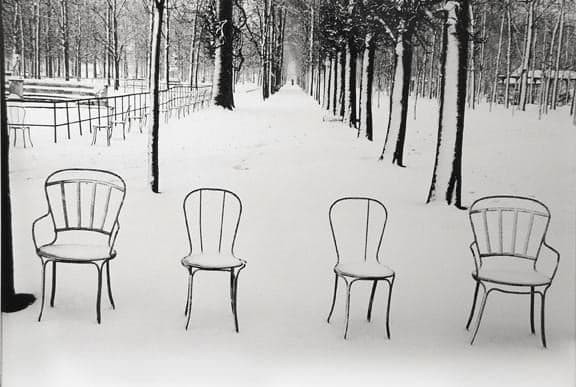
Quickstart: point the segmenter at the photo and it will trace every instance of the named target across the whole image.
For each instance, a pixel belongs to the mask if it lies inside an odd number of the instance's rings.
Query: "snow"
[[[111,263],[112,283],[117,309],[113,311],[103,296],[102,325],[96,325],[96,270],[87,265],[60,265],[55,307],[46,306],[42,322],[38,323],[39,302],[22,312],[3,316],[3,377],[5,386],[147,386],[222,385],[269,386],[314,385],[467,386],[499,385],[568,386],[575,385],[575,255],[576,133],[564,108],[538,121],[535,109],[525,113],[506,111],[497,106],[489,114],[486,104],[466,114],[463,169],[463,204],[470,205],[475,198],[499,192],[537,197],[550,207],[552,218],[547,241],[562,253],[559,272],[547,296],[547,331],[549,350],[542,349],[539,336],[529,334],[529,296],[491,294],[475,346],[469,346],[470,334],[464,328],[474,288],[471,276],[473,260],[468,248],[472,235],[467,213],[441,204],[424,205],[432,171],[436,138],[437,102],[419,98],[416,120],[410,108],[404,169],[378,161],[387,122],[387,105],[375,111],[375,143],[356,138],[357,131],[330,119],[301,89],[286,87],[264,103],[257,92],[236,92],[237,109],[233,113],[213,107],[160,127],[160,195],[152,194],[147,185],[147,137],[134,128],[124,142],[118,129],[110,147],[100,144],[91,148],[89,135],[53,144],[50,129],[32,128],[33,149],[12,148],[11,174],[14,213],[16,288],[40,295],[40,261],[35,255],[30,232],[31,221],[46,211],[43,189],[44,178],[58,167],[97,167],[116,171],[126,179],[128,190],[117,243],[118,257]],[[336,198],[351,195],[370,195],[387,205],[389,217],[381,252],[382,262],[397,272],[391,310],[391,341],[385,335],[386,286],[378,287],[371,324],[365,321],[370,284],[353,285],[349,339],[344,341],[344,287],[340,287],[332,324],[326,324],[333,287],[333,266],[336,259],[328,221],[328,208]],[[191,326],[185,331],[186,274],[179,261],[188,251],[182,206],[185,194],[195,188],[215,186],[230,189],[242,198],[244,209],[235,252],[249,263],[239,276],[238,305],[240,333],[236,335],[229,300],[229,277],[224,273],[200,272],[195,278]]]

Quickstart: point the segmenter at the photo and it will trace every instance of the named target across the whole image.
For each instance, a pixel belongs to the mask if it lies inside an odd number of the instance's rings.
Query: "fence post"
[[[82,123],[80,109],[80,105],[79,101],[76,101],[77,106],[78,120],[80,136],[82,136],[83,135],[82,130]]]
[[[66,111],[66,115],[67,133],[67,137],[69,140],[71,139],[70,128],[69,112],[68,105],[68,101],[66,101],[65,104]]]
[[[57,102],[53,101],[53,121],[54,139],[54,143],[57,143],[57,126],[56,107],[56,103]]]

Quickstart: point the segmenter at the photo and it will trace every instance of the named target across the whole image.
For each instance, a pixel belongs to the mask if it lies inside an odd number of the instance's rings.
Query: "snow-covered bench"
[[[47,80],[25,79],[11,79],[9,85],[10,99],[58,100],[73,100],[87,98],[103,97],[107,96],[107,91],[106,87],[90,85],[69,81]]]

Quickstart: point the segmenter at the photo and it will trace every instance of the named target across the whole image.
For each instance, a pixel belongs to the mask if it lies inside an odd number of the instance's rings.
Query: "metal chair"
[[[339,278],[343,279],[346,285],[346,319],[344,336],[346,340],[348,332],[350,308],[350,294],[352,284],[358,281],[371,281],[372,285],[367,314],[367,320],[371,321],[373,303],[378,281],[385,281],[389,287],[386,317],[386,329],[387,337],[390,338],[390,325],[389,321],[392,290],[395,278],[395,272],[380,262],[379,254],[383,236],[388,217],[387,208],[379,201],[374,199],[362,197],[347,197],[336,200],[329,209],[329,218],[332,235],[336,250],[337,262],[334,268],[335,277],[334,290],[331,308],[327,320],[329,324],[335,305]],[[342,233],[337,239],[336,224],[342,222]],[[352,235],[350,225],[358,226],[353,228],[359,235]],[[351,239],[346,244],[345,239]]]
[[[115,173],[94,169],[66,169],[57,171],[48,176],[45,183],[45,194],[48,205],[48,212],[34,221],[32,227],[33,240],[42,264],[42,301],[38,322],[42,318],[45,296],[46,266],[52,262],[52,284],[50,306],[54,306],[56,283],[56,263],[92,264],[97,268],[98,276],[97,303],[96,302],[97,322],[101,323],[102,270],[106,269],[108,295],[111,305],[115,308],[110,282],[110,261],[116,257],[115,242],[120,227],[118,217],[124,201],[126,189],[125,181]],[[54,237],[50,243],[39,244],[37,228],[41,220],[51,220]]]
[[[189,244],[189,253],[180,261],[188,272],[188,289],[185,310],[187,316],[186,331],[189,327],[191,316],[193,279],[196,273],[201,270],[230,272],[231,309],[233,313],[236,333],[238,332],[237,301],[238,277],[241,270],[246,266],[246,262],[235,255],[234,248],[242,210],[242,204],[240,198],[234,193],[225,189],[209,188],[200,188],[187,194],[183,203],[184,214]]]
[[[14,137],[13,144],[15,148],[17,141],[17,133],[20,132],[22,136],[23,146],[25,149],[27,146],[26,138],[27,138],[31,148],[33,145],[30,133],[30,126],[25,125],[26,111],[24,107],[18,106],[8,106],[8,128],[12,130],[13,136]]]
[[[480,286],[484,292],[471,343],[475,341],[484,311],[488,295],[493,291],[514,294],[530,294],[530,320],[531,332],[535,335],[534,312],[534,296],[537,292],[541,297],[541,335],[542,345],[546,348],[545,321],[545,296],[556,274],[560,253],[546,243],[545,239],[551,215],[547,206],[535,199],[513,196],[489,196],[475,201],[468,211],[474,238],[470,246],[474,260],[475,268],[472,276],[476,283],[472,306],[466,326],[468,330],[475,312],[478,293]]]

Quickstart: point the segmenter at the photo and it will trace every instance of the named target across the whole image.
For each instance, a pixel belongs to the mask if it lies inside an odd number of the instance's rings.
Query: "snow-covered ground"
[[[424,205],[433,164],[437,118],[435,101],[419,100],[416,121],[410,107],[405,170],[378,162],[387,116],[384,106],[376,112],[376,142],[357,139],[355,131],[329,118],[301,89],[287,87],[263,104],[258,92],[236,94],[236,112],[208,109],[161,127],[161,195],[152,194],[147,187],[147,137],[134,129],[123,142],[117,133],[111,147],[90,145],[89,135],[51,144],[51,130],[33,129],[34,149],[13,149],[11,171],[14,213],[17,290],[40,294],[40,262],[34,252],[30,229],[32,220],[46,211],[43,189],[44,178],[56,168],[95,167],[113,170],[126,178],[128,189],[117,246],[118,256],[111,264],[116,311],[103,299],[103,322],[95,324],[96,271],[83,265],[60,265],[55,308],[46,308],[42,323],[36,322],[40,302],[25,311],[4,317],[2,378],[5,386],[148,386],[197,385],[294,386],[307,385],[472,386],[575,386],[575,324],[576,132],[566,111],[558,111],[539,121],[536,112],[518,113],[495,108],[490,114],[485,106],[468,112],[464,144],[464,204],[487,194],[506,193],[534,196],[549,205],[553,216],[547,240],[562,253],[559,273],[547,297],[548,350],[542,349],[539,337],[529,334],[529,296],[491,294],[476,344],[469,346],[470,334],[464,328],[474,288],[470,274],[473,264],[468,248],[472,236],[466,213],[444,205]],[[389,209],[389,221],[383,242],[382,259],[397,272],[391,311],[391,340],[385,339],[385,287],[378,288],[372,324],[365,320],[370,285],[360,283],[353,288],[349,340],[343,340],[344,299],[341,287],[332,324],[325,323],[330,305],[335,257],[327,216],[330,202],[344,195],[370,195],[382,201]],[[222,186],[238,193],[244,205],[236,252],[249,263],[239,277],[239,334],[235,333],[228,295],[227,274],[203,272],[196,276],[191,328],[184,331],[186,274],[179,261],[188,249],[182,211],[183,195],[196,187]]]

